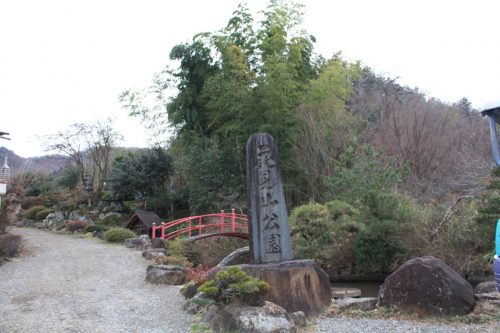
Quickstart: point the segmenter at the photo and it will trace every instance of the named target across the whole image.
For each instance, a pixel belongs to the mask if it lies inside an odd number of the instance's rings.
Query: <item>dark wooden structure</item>
[[[139,235],[147,234],[151,237],[152,224],[155,223],[157,225],[161,224],[162,220],[160,218],[156,213],[149,211],[139,211],[132,215],[132,216],[126,224],[126,228],[134,231]]]

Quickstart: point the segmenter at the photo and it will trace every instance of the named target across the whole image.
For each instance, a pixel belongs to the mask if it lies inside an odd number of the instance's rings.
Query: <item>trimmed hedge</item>
[[[54,212],[54,209],[45,209],[40,211],[35,214],[35,220],[38,221],[44,220],[48,215]]]
[[[95,233],[93,232],[101,233],[105,232],[111,229],[110,227],[98,224],[90,226],[88,226],[86,230],[88,232],[90,232]]]
[[[128,229],[119,227],[117,228],[113,228],[109,230],[104,233],[104,239],[109,242],[124,242],[124,239],[137,237],[137,235],[132,231]]]
[[[37,213],[43,210],[45,210],[48,208],[42,205],[37,205],[30,208],[26,211],[25,210],[24,216],[26,219],[33,220],[35,219]]]

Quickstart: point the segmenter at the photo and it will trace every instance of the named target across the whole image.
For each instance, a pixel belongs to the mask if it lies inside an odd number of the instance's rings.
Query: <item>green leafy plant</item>
[[[128,229],[124,228],[112,228],[104,233],[104,239],[109,242],[122,242],[126,239],[128,238],[132,238],[136,237],[136,234],[132,231]]]
[[[198,288],[198,291],[204,292],[208,296],[218,302],[227,303],[232,300],[235,299],[251,305],[257,305],[261,303],[261,296],[269,288],[269,284],[264,281],[251,277],[238,266],[233,266],[220,271],[219,271],[214,279],[206,282]]]

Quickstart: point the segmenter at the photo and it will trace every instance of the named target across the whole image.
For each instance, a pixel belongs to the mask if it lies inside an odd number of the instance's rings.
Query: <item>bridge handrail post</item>
[[[231,223],[231,228],[233,233],[234,233],[236,228],[235,227],[235,209],[233,208],[232,207]]]
[[[224,210],[221,210],[220,221],[220,232],[223,233],[224,231]]]
[[[156,224],[154,221],[152,224],[152,230],[151,239],[155,239],[156,229]]]
[[[192,235],[192,229],[191,231],[192,225],[192,220],[189,220],[188,225],[188,236],[191,237]]]
[[[163,221],[161,224],[161,238],[165,238],[165,224]]]
[[[198,221],[199,219],[198,226],[199,231],[198,235],[201,235],[202,231],[202,216],[199,216]]]

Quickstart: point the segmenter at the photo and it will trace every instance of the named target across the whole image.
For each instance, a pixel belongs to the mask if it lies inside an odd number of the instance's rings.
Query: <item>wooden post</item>
[[[221,210],[220,221],[220,232],[223,233],[224,231],[224,210]]]
[[[163,221],[161,224],[161,238],[165,238],[165,231],[164,227],[165,223]]]
[[[235,233],[235,228],[236,230],[235,223],[235,210],[233,207],[232,209],[231,223],[232,229],[232,233]]]
[[[156,229],[156,224],[154,221],[152,224],[152,232],[151,239],[154,239],[155,237],[156,231],[155,233]]]

